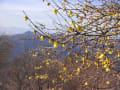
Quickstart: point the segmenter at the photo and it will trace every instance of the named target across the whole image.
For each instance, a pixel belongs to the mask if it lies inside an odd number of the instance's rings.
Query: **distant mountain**
[[[12,59],[16,57],[16,56],[20,56],[24,54],[27,50],[31,49],[35,49],[39,46],[38,45],[44,46],[45,45],[49,45],[50,46],[50,44],[48,42],[48,40],[42,41],[39,40],[41,39],[35,39],[33,43],[32,38],[36,37],[31,31],[27,31],[29,32],[25,32],[24,34],[18,34],[10,36],[9,37],[9,41],[12,45],[13,44],[14,47],[11,52],[11,54],[10,58],[11,56],[10,60],[14,60]],[[28,39],[30,40],[24,40],[24,38]]]
[[[40,46],[40,49],[44,48],[45,45],[53,47],[48,43],[48,39],[47,39],[43,41],[42,41],[39,39],[35,39],[33,43],[32,40],[24,40],[24,38],[31,39],[35,37],[37,37],[32,33],[34,32],[29,31],[27,32],[26,32],[23,34],[18,34],[10,36],[9,37],[9,42],[13,44],[14,46],[14,47],[11,52],[11,57],[10,55],[11,58],[9,59],[13,60],[13,58],[17,57],[15,56],[20,56],[24,54],[24,53],[30,49],[37,49],[38,45]],[[64,51],[66,52],[62,52],[61,55],[62,56],[66,56],[67,52],[70,52],[68,51]],[[80,49],[80,47],[75,47],[77,48],[74,48],[76,52],[78,53],[80,53],[76,51],[79,51]],[[61,50],[62,48],[63,47],[58,47],[57,50]],[[120,44],[119,43],[118,48],[120,48]],[[21,39],[23,40],[18,40]]]

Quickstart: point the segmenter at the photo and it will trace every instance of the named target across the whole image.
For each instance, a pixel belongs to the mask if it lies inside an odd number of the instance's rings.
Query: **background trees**
[[[2,66],[2,64],[3,64],[7,61],[10,54],[11,48],[13,47],[12,42],[11,44],[8,40],[8,36],[1,35],[0,38],[0,66]]]

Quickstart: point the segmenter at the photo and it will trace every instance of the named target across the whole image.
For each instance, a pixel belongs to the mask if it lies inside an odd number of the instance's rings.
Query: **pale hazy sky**
[[[42,0],[0,0],[0,33],[13,34],[26,32],[28,30],[33,30],[28,26],[28,22],[25,22],[24,19],[24,15],[22,11],[23,10],[25,10],[28,15],[36,22],[37,21],[41,23],[42,23],[46,24],[45,23],[49,25],[51,22],[51,21],[48,15],[52,14],[51,13],[50,10],[51,9],[47,7],[45,3],[42,2]]]
[[[30,23],[25,22],[24,19],[24,15],[22,11],[24,10],[28,14],[30,18],[36,22],[36,21],[50,26],[52,22],[52,21],[49,16],[49,15],[54,17],[52,13],[52,8],[46,6],[46,3],[43,3],[42,0],[0,0],[0,33],[9,34],[23,33],[27,31],[27,30],[31,30],[32,32],[32,29],[27,25]],[[72,0],[70,1],[74,1],[76,0]]]

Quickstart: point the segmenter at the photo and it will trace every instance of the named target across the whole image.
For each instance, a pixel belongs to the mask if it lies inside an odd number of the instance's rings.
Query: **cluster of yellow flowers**
[[[86,1],[84,5],[80,5],[84,8],[80,10],[78,12],[76,8],[71,9],[67,6],[66,6],[68,2],[64,0],[64,5],[61,7],[55,7],[53,10],[53,14],[57,16],[57,17],[62,16],[66,23],[64,26],[62,22],[60,25],[67,27],[62,29],[56,26],[54,30],[62,32],[65,28],[65,35],[61,36],[63,35],[56,34],[56,38],[52,37],[52,35],[45,36],[43,35],[38,36],[41,41],[48,40],[49,38],[49,44],[51,44],[53,48],[49,50],[50,49],[42,49],[41,52],[45,55],[46,55],[45,59],[44,64],[45,65],[41,66],[34,67],[34,69],[39,71],[44,67],[49,70],[46,72],[49,73],[48,71],[54,66],[54,63],[49,60],[49,57],[52,56],[51,52],[53,51],[54,52],[58,47],[62,47],[63,51],[65,51],[69,50],[68,54],[67,54],[70,59],[71,57],[71,60],[67,60],[63,63],[60,64],[60,66],[54,68],[60,68],[55,72],[58,73],[59,78],[49,78],[49,77],[48,74],[40,75],[35,73],[35,80],[36,79],[48,79],[48,77],[54,85],[58,83],[60,80],[63,84],[64,83],[70,80],[75,79],[79,77],[82,77],[81,73],[85,70],[96,67],[95,68],[97,73],[103,73],[99,72],[100,68],[101,70],[106,76],[110,73],[114,74],[113,73],[112,66],[112,62],[117,59],[120,58],[120,51],[117,45],[119,45],[117,39],[113,38],[118,36],[120,32],[120,21],[118,20],[120,16],[119,11],[120,10],[113,9],[109,10],[104,10],[104,14],[99,8],[94,6],[89,6],[90,2]],[[83,80],[83,86],[88,87],[89,87],[90,83],[89,80],[85,80],[84,82]],[[106,77],[104,81],[108,87],[111,83],[111,79],[106,81]],[[37,36],[40,33],[35,28],[32,33]],[[113,2],[112,6],[116,6],[116,8],[120,5]],[[67,17],[68,18],[64,19],[64,15],[60,12],[63,11]],[[34,52],[33,56],[36,57],[40,54]],[[52,3],[48,2],[47,1],[47,6],[52,6]],[[33,75],[31,76],[27,79],[32,80],[34,79]],[[25,21],[29,20],[29,19],[26,15],[24,18]],[[93,16],[89,15],[91,12]],[[52,90],[55,90],[55,88],[52,88]],[[72,70],[69,70],[69,66],[71,69]],[[69,20],[67,22],[67,19],[71,19]],[[110,24],[112,25],[110,27],[109,23]],[[54,57],[55,59],[58,57]],[[69,65],[66,64],[71,64]],[[71,67],[75,66],[72,68]]]
[[[47,79],[48,77],[48,75],[47,74],[43,75],[39,75],[37,74],[35,75],[36,79]]]

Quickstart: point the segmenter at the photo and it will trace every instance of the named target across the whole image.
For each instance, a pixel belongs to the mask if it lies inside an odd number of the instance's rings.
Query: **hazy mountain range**
[[[31,38],[36,36],[30,31],[27,31],[29,32],[25,32],[24,34],[18,34],[10,36],[9,37],[9,41],[12,45],[13,43],[13,46],[10,57],[12,58],[10,59],[12,59],[17,56],[20,56],[26,52],[24,51],[27,51],[29,49],[36,49],[38,44],[45,43],[49,43],[46,41],[43,42],[39,40],[35,40],[33,43],[32,40],[24,40],[24,38],[28,38],[33,39]]]
[[[9,37],[9,42],[13,44],[14,48],[12,48],[11,55],[10,54],[11,59],[10,57],[11,60],[17,56],[20,56],[24,54],[27,50],[32,49],[36,49],[38,45],[40,45],[44,47],[44,45],[46,45],[50,46],[50,43],[49,45],[48,40],[40,41],[40,39],[35,39],[35,40],[33,43],[32,40],[25,40],[24,42],[24,38],[28,38],[33,39],[31,38],[36,36],[32,33],[34,32],[28,31],[23,34],[18,34],[10,36]],[[62,55],[65,55],[66,53],[67,52],[63,52]],[[19,40],[19,38],[21,39],[23,40]],[[118,46],[119,47],[120,49],[120,46]],[[60,49],[62,48],[57,48]]]

